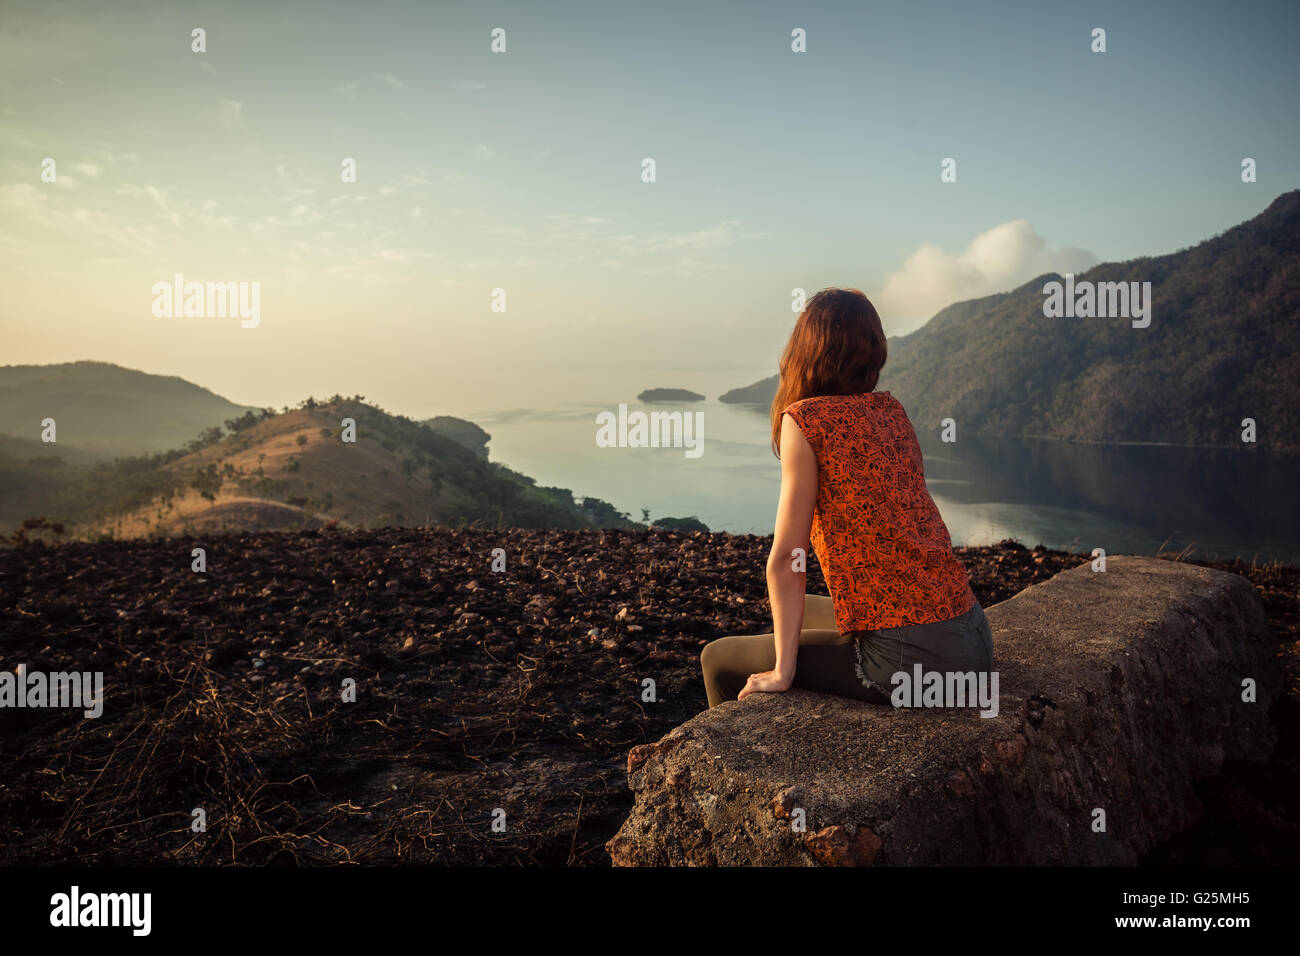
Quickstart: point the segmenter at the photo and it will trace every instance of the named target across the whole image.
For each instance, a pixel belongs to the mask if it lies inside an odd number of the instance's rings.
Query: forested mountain
[[[941,311],[918,331],[889,341],[890,355],[878,386],[900,398],[918,430],[936,430],[946,417],[971,434],[1038,436],[1087,441],[1226,445],[1240,442],[1243,418],[1256,420],[1259,444],[1279,448],[1300,448],[1300,190],[1281,195],[1263,214],[1194,247],[1166,255],[1099,265],[1073,278],[1076,288],[1108,282],[1151,283],[1151,325],[1136,329],[1127,317],[1045,317],[1045,283],[1064,280],[1058,275],[1044,275],[1010,292],[955,304]],[[777,385],[774,377],[722,396],[724,401],[770,402]]]
[[[99,361],[80,361],[60,364],[0,366],[0,435],[40,441],[43,419],[54,418],[56,445],[72,454],[85,451],[102,458],[163,452],[180,447],[206,429],[257,409],[239,405],[179,377],[151,374]]]

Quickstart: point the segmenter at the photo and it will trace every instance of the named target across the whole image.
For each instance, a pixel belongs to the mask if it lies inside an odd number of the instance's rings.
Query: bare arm
[[[782,484],[775,525],[773,546],[768,559],[766,572],[776,646],[776,665],[774,670],[751,676],[738,700],[755,691],[776,692],[787,690],[793,683],[805,602],[806,573],[793,570],[793,550],[802,549],[805,557],[809,549],[811,524],[817,496],[817,462],[812,448],[795,422],[788,418],[781,429]]]

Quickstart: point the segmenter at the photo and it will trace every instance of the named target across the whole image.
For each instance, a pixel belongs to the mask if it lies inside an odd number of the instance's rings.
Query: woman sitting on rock
[[[950,535],[925,485],[921,450],[903,406],[887,392],[874,391],[887,354],[886,340],[875,308],[859,290],[826,289],[813,296],[798,319],[780,362],[780,381],[772,409],[772,445],[782,464],[781,490],[767,575],[774,634],[720,637],[704,647],[701,659],[709,707],[756,692],[782,692],[793,686],[887,705],[894,687],[893,675],[921,664],[923,672],[988,672],[992,666],[991,628],[951,547]],[[805,595],[807,553],[811,542],[832,596]]]

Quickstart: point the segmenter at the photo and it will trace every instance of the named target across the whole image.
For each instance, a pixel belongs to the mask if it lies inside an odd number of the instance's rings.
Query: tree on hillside
[[[188,443],[186,447],[189,452],[195,452],[218,442],[222,440],[224,434],[221,427],[214,426],[204,430],[199,436]]]
[[[238,418],[227,420],[224,423],[226,430],[233,434],[243,431],[265,421],[276,414],[274,408],[266,407],[256,410],[250,409]]]
[[[191,475],[189,485],[199,491],[204,499],[213,502],[223,483],[222,477],[218,471],[216,464],[210,464],[205,468],[195,468]]]

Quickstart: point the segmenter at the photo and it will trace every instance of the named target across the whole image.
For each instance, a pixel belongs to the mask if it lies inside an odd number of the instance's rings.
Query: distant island
[[[666,517],[655,520],[651,526],[652,530],[664,530],[682,532],[701,532],[709,534],[710,530],[707,525],[693,515],[685,518]]]
[[[706,400],[704,395],[686,389],[664,388],[653,388],[642,391],[637,397],[640,402],[696,402]]]
[[[775,396],[779,379],[779,375],[774,375],[751,385],[732,389],[719,397],[720,402],[731,404],[770,405]]]
[[[1054,274],[1042,275],[1014,290],[949,305],[914,333],[888,339],[889,357],[877,386],[902,402],[917,431],[936,432],[949,417],[969,434],[1049,438],[1102,443],[1143,442],[1240,447],[1245,418],[1259,423],[1258,445],[1280,449],[1300,449],[1300,324],[1296,320],[1296,264],[1300,259],[1300,190],[1282,194],[1260,215],[1195,246],[1166,255],[1100,264],[1074,278],[1075,288],[1120,290],[1150,282],[1150,327],[1134,327],[1128,317],[1052,318],[1044,316],[1045,285],[1063,278]],[[768,406],[776,394],[777,375],[721,395],[721,403]]]

